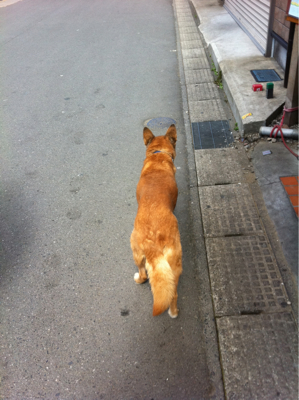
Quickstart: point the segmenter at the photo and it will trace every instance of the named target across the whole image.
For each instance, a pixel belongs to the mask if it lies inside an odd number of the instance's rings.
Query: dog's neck
[[[173,162],[174,160],[174,159],[171,153],[165,151],[161,151],[157,150],[155,151],[151,154],[162,153],[169,155],[171,158]]]

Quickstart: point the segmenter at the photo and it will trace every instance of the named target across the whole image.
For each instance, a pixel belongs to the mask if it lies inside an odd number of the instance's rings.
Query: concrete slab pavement
[[[203,222],[198,224],[200,233],[199,248],[207,253],[207,263],[218,336],[219,354],[222,371],[222,379],[214,380],[217,394],[222,392],[220,386],[223,381],[225,398],[250,399],[296,398],[298,394],[298,377],[297,358],[298,344],[296,323],[298,295],[293,276],[285,259],[275,230],[271,224],[252,164],[245,151],[243,144],[234,144],[233,148],[212,148],[196,150],[193,124],[230,119],[220,93],[210,88],[214,80],[208,70],[208,51],[204,54],[202,50],[225,47],[221,34],[213,45],[201,46],[207,42],[204,31],[205,25],[214,25],[209,32],[217,35],[217,8],[224,20],[228,21],[225,11],[212,2],[194,0],[195,7],[204,6],[197,12],[201,24],[197,39],[195,35],[196,18],[192,25],[190,17],[194,13],[187,0],[173,0],[179,29],[179,47],[193,51],[182,51],[179,57],[182,72],[185,76],[181,79],[182,91],[187,93],[189,120],[184,122],[190,135],[188,143],[189,167],[196,169],[196,185],[197,195],[193,197]],[[263,124],[283,98],[283,91],[269,107],[262,107],[265,98],[260,98],[254,117],[244,123],[239,119],[247,106],[256,102],[256,98],[251,96],[252,89],[245,88],[244,69],[237,75],[242,65],[246,70],[251,61],[256,69],[258,63],[264,64],[263,57],[252,48],[247,55],[242,43],[242,62],[222,59],[217,65],[226,70],[225,78],[229,86],[234,73],[235,82],[233,86],[238,93],[235,110],[240,114],[234,116],[246,133],[255,130],[258,124]],[[227,49],[232,53],[235,49],[230,41]],[[193,34],[186,35],[186,28]],[[206,270],[204,265],[199,268]],[[263,108],[260,114],[258,108]]]
[[[271,143],[265,138],[254,147],[251,153],[252,161],[258,182],[263,194],[264,200],[269,214],[274,224],[284,253],[287,261],[292,270],[294,277],[298,280],[298,219],[291,205],[287,195],[279,178],[287,176],[294,176],[298,175],[298,161],[286,148],[282,142]],[[271,154],[267,156],[262,155],[264,150],[270,150]]]

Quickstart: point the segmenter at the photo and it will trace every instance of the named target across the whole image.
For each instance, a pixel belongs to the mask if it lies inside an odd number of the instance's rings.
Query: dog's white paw
[[[168,312],[169,316],[172,318],[177,318],[178,316],[178,311],[176,314],[172,314],[170,309],[169,307]]]
[[[134,275],[134,280],[136,283],[140,283],[138,282],[139,280],[139,274],[137,271]]]

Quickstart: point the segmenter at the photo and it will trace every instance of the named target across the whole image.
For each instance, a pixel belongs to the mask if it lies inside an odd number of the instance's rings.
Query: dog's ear
[[[150,144],[155,137],[151,131],[146,126],[143,131],[143,135],[144,143],[146,146]]]
[[[169,139],[173,146],[175,147],[175,146],[177,139],[177,133],[176,128],[174,124],[172,124],[168,129],[165,135],[165,137]]]

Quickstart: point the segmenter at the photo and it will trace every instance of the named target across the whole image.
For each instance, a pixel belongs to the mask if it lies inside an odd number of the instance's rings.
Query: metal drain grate
[[[264,70],[252,70],[250,71],[254,78],[256,82],[269,82],[278,81],[282,80],[275,70],[273,69],[268,69]]]
[[[288,300],[277,265],[266,240],[265,236],[262,233],[254,236],[236,236],[206,239],[208,261],[209,265],[211,285],[216,317],[241,314],[245,315],[264,312],[279,312],[289,310]]]
[[[192,130],[194,146],[194,150],[204,149],[219,148],[228,147],[228,145],[234,141],[234,139],[227,120],[221,120],[217,121],[212,121],[198,122],[192,123]]]
[[[202,216],[205,235],[207,237],[231,236],[262,233],[262,228],[251,193],[250,189],[248,184],[229,184],[227,185],[203,186],[199,188],[200,204],[202,212]]]

